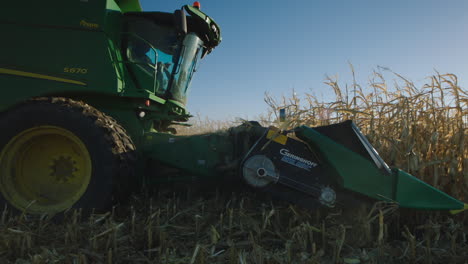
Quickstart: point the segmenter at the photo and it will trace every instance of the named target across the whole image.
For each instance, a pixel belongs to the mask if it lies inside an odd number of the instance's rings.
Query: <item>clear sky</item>
[[[433,74],[435,69],[442,73],[453,73],[458,76],[463,89],[467,88],[464,79],[468,71],[468,0],[291,0],[287,1],[271,0],[201,0],[202,10],[217,21],[222,30],[223,41],[212,53],[202,60],[198,71],[194,77],[189,98],[188,109],[190,113],[221,120],[238,117],[250,119],[267,112],[268,106],[263,102],[265,91],[276,97],[291,94],[292,88],[299,94],[312,93],[325,99],[332,94],[323,82],[326,75],[338,75],[341,83],[352,83],[348,62],[353,63],[360,84],[365,85],[371,73],[378,65],[387,67],[417,82],[423,82],[424,78]],[[144,11],[160,11],[171,12],[190,2],[179,0],[140,0]]]

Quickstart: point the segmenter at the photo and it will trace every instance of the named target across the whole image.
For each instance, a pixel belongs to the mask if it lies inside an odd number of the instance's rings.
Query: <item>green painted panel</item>
[[[117,93],[118,82],[115,69],[110,53],[107,36],[102,32],[75,30],[47,27],[37,27],[24,25],[4,24],[0,24],[0,29],[6,38],[2,39],[0,46],[0,67],[5,68],[63,78],[75,80],[86,83],[84,90],[89,89],[96,91]],[[28,89],[33,89],[37,92],[37,88],[29,87],[22,87],[24,93],[28,93]]]
[[[125,12],[137,12],[142,11],[141,4],[140,6],[139,0],[116,0],[116,2],[119,6],[122,11]]]
[[[464,203],[435,188],[428,184],[405,172],[400,170],[395,171],[398,177],[396,191],[396,200],[402,207],[423,209],[440,210],[452,210],[463,209]]]
[[[107,0],[106,3],[106,9],[109,10],[119,11],[120,12],[121,10],[117,3],[113,0]]]
[[[204,177],[220,177],[225,173],[222,173],[222,168],[228,162],[234,160],[234,147],[229,138],[229,133],[215,133],[203,135],[183,136],[177,136],[169,134],[159,133],[147,133],[144,138],[146,147],[143,151],[144,156],[175,168],[181,169],[194,175]]]
[[[334,171],[338,174],[339,180],[344,188],[361,193],[379,200],[394,200],[393,186],[394,178],[392,175],[385,175],[375,165],[366,159],[332,140],[313,129],[306,126],[297,127],[296,135],[301,139],[308,143],[311,148],[319,153],[321,158],[330,166],[330,172]]]
[[[102,30],[102,26],[105,19],[106,0],[94,1],[80,1],[48,0],[46,1],[26,0],[24,1],[3,1],[0,10],[0,20],[4,21],[8,21],[12,23],[49,26],[68,28],[75,28],[85,30]]]
[[[337,174],[341,183],[344,188],[381,200],[397,202],[401,207],[410,208],[438,210],[452,210],[463,209],[464,203],[435,188],[411,175],[398,169],[392,170],[391,176],[380,171],[375,164],[318,132],[312,128],[302,126],[296,129],[296,135],[310,145],[313,150],[318,152],[320,157],[330,166],[330,171]]]

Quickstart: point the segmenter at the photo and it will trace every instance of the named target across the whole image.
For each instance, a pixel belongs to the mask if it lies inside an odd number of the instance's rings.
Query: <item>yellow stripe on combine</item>
[[[272,130],[270,129],[267,134],[266,138],[274,141],[280,144],[285,145],[288,139],[288,137],[282,134],[280,134],[280,131],[276,130]]]
[[[21,71],[8,69],[4,68],[0,68],[0,74],[6,74],[33,78],[50,80],[55,81],[68,83],[86,86],[86,83],[79,81],[68,79],[62,78],[46,75],[28,72]]]
[[[464,208],[463,209],[455,210],[451,210],[450,213],[453,214],[457,214],[466,210],[468,210],[468,204],[464,204]]]

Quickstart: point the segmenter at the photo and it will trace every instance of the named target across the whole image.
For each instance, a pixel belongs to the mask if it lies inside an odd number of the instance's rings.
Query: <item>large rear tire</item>
[[[95,209],[102,210],[110,206],[114,199],[127,194],[134,179],[134,165],[136,158],[135,147],[123,128],[112,118],[85,103],[65,98],[40,98],[26,102],[0,115],[0,204],[7,204],[19,211],[26,211],[32,214],[56,214],[71,208]]]

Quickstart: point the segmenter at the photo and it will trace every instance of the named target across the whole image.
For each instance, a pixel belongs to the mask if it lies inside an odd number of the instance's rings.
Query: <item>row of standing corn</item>
[[[468,136],[468,92],[460,87],[456,76],[452,74],[437,74],[430,77],[428,83],[420,87],[416,87],[414,83],[395,73],[399,81],[390,87],[381,72],[374,72],[367,87],[363,87],[355,82],[349,86],[341,87],[336,79],[328,77],[326,83],[334,92],[336,99],[331,102],[324,102],[317,99],[314,95],[310,94],[300,97],[294,93],[290,98],[284,98],[276,100],[270,96],[266,96],[266,101],[273,109],[272,113],[277,112],[279,108],[286,108],[288,113],[288,127],[294,127],[299,125],[318,126],[325,125],[351,119],[356,123],[385,160],[390,164],[401,168],[431,184],[463,200],[468,198],[468,149],[466,143]]]

